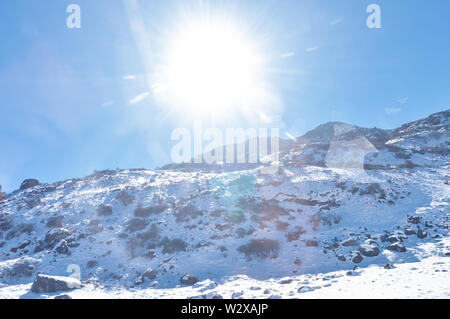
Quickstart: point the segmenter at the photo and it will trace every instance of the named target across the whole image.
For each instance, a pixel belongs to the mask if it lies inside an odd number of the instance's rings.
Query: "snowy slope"
[[[85,288],[69,293],[74,297],[193,297],[201,295],[230,297],[281,298],[326,297],[449,297],[450,282],[448,278],[450,247],[449,239],[450,193],[448,162],[449,134],[449,110],[391,131],[358,128],[342,123],[325,124],[282,148],[283,166],[274,175],[263,175],[258,168],[227,170],[189,170],[175,166],[165,170],[124,170],[102,171],[87,177],[32,187],[13,192],[0,205],[0,297],[36,298],[55,295],[38,295],[28,292],[37,273],[62,276],[80,276]],[[200,281],[192,287],[182,287],[179,279],[186,274],[196,275]],[[371,287],[365,296],[359,293],[363,286]],[[397,295],[387,292],[389,285],[396,287]],[[394,269],[384,269],[386,264],[395,265]],[[415,285],[408,283],[408,278],[414,278]]]

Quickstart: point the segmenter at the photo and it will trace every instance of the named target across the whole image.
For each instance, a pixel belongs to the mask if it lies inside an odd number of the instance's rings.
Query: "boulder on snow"
[[[181,279],[180,277],[180,282],[182,285],[191,286],[197,283],[199,280],[197,276],[190,274],[185,274]]]
[[[23,190],[34,187],[41,184],[39,182],[37,179],[27,179],[23,181],[20,187],[20,190]]]
[[[70,295],[66,294],[60,294],[62,295],[55,296],[54,299],[64,300],[68,300],[73,298]]]
[[[358,251],[353,251],[351,254],[351,261],[354,263],[359,263],[363,261],[363,258],[360,252]]]
[[[50,246],[52,246],[52,247],[58,243],[62,240],[70,236],[71,234],[72,233],[68,230],[63,228],[55,228],[47,232],[47,233],[44,239],[45,243]]]
[[[61,240],[61,241],[56,248],[56,252],[58,252],[60,254],[67,254],[69,253],[69,249],[68,244],[66,240]]]
[[[358,248],[359,252],[361,252],[362,255],[368,257],[374,257],[379,255],[380,251],[377,245],[371,244],[363,244]]]
[[[148,279],[152,280],[156,278],[157,274],[158,273],[154,270],[150,268],[149,268],[143,273],[142,278],[143,280]]]
[[[420,217],[418,217],[408,216],[407,221],[412,224],[416,224],[416,225],[420,223]]]
[[[50,218],[47,223],[47,226],[51,228],[62,228],[63,226],[63,222],[64,216],[55,216]]]
[[[421,239],[426,238],[428,234],[427,232],[421,229],[419,229],[417,233],[417,237]]]
[[[51,276],[46,275],[38,274],[32,285],[31,290],[34,293],[51,293],[61,291],[69,290],[82,287],[79,280],[71,277],[67,277]]]
[[[406,248],[402,243],[398,242],[397,242],[395,243],[394,243],[388,246],[387,249],[392,250],[390,251],[402,252],[406,252]]]

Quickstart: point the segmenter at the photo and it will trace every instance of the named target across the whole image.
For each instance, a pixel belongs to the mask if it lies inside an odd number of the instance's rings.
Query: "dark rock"
[[[135,209],[134,214],[137,217],[141,217],[145,218],[150,216],[151,215],[159,214],[163,212],[167,209],[167,206],[163,205],[157,205],[159,206],[154,206],[146,208],[139,207]]]
[[[62,295],[55,296],[54,299],[64,300],[68,300],[73,298],[71,296],[66,294],[62,294]]]
[[[238,249],[239,252],[244,253],[247,257],[256,256],[262,258],[275,258],[278,256],[279,246],[279,242],[275,240],[267,239],[253,239],[249,244],[240,246]]]
[[[20,190],[24,190],[30,188],[40,185],[39,181],[35,179],[27,179],[23,181],[20,187]]]
[[[379,255],[380,251],[377,245],[371,245],[366,244],[362,245],[358,248],[362,255],[368,257],[374,257]]]
[[[388,246],[387,249],[392,250],[390,251],[402,252],[406,252],[406,248],[405,247],[402,243],[398,242],[394,243]]]
[[[410,228],[405,228],[405,229],[404,231],[406,235],[412,235],[416,234],[416,231],[414,229]]]
[[[61,228],[54,228],[47,233],[44,240],[46,244],[52,247],[58,243],[62,240],[65,239],[71,235],[71,233],[69,230]]]
[[[341,242],[341,245],[345,247],[358,246],[360,245],[359,241],[355,239],[351,238],[347,239]]]
[[[393,265],[388,263],[384,266],[384,269],[392,269],[397,268]]]
[[[393,243],[401,243],[402,241],[402,240],[399,236],[395,235],[392,235],[388,237],[387,240],[388,242]]]
[[[26,203],[27,207],[30,209],[32,209],[39,205],[41,202],[42,201],[38,198],[30,200],[29,199]]]
[[[88,268],[93,268],[97,266],[98,265],[98,261],[96,260],[90,260],[89,262],[88,260],[87,267]]]
[[[191,286],[197,283],[199,280],[197,276],[189,274],[185,274],[181,279],[180,277],[180,282],[182,285]]]
[[[39,261],[35,259],[31,258],[22,258],[16,262],[10,267],[8,271],[8,275],[11,277],[29,277],[33,275],[39,264]]]
[[[19,246],[18,248],[21,249],[23,249],[29,245],[30,245],[31,242],[28,240],[27,240],[20,245]]]
[[[337,256],[338,260],[345,262],[346,261],[346,257],[343,255],[341,254]]]
[[[70,277],[62,277],[50,276],[38,274],[32,285],[31,290],[34,293],[51,293],[60,291],[69,290],[82,287],[80,281],[74,278]]]
[[[317,240],[307,240],[306,242],[306,246],[309,247],[318,247],[318,243]]]
[[[36,245],[34,251],[34,253],[37,253],[43,251],[47,246],[47,245],[44,241],[40,240],[39,240]]]
[[[156,278],[157,274],[158,273],[154,270],[150,268],[149,268],[143,273],[142,278],[143,280],[147,279],[152,280]]]
[[[69,253],[69,249],[68,244],[66,240],[62,240],[58,245],[56,248],[56,251],[61,254],[67,254]]]
[[[181,251],[186,251],[186,249],[188,245],[184,240],[180,239],[168,239],[166,236],[164,239],[160,241],[159,245],[163,247],[162,252],[162,253],[166,254],[170,254]]]
[[[131,204],[136,200],[135,196],[134,196],[130,194],[126,191],[121,191],[116,195],[116,199],[120,201],[124,206],[127,206]]]
[[[113,213],[112,206],[110,205],[102,205],[98,207],[97,211],[97,215],[100,216],[111,216]]]
[[[63,222],[64,216],[55,216],[57,217],[52,217],[48,220],[47,225],[48,227],[53,228],[62,228],[63,226]]]
[[[419,229],[417,233],[417,237],[421,239],[426,238],[428,234],[427,232],[421,229]]]
[[[351,261],[354,263],[359,263],[363,261],[363,257],[359,251],[353,251],[351,254]]]
[[[416,224],[416,225],[420,223],[420,217],[418,217],[408,216],[407,221],[412,224]]]
[[[126,223],[126,231],[129,232],[134,232],[142,230],[146,228],[149,222],[147,220],[135,218],[131,220]]]

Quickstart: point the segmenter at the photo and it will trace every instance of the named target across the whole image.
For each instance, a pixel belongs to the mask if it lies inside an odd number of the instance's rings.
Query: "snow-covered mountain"
[[[219,297],[232,298],[363,297],[450,297],[449,262],[450,175],[449,168],[450,136],[450,109],[392,130],[366,129],[343,123],[327,123],[292,141],[283,141],[280,146],[280,166],[274,175],[261,174],[260,165],[232,167],[197,165],[169,165],[160,170],[110,170],[97,172],[88,177],[41,185],[33,180],[25,181],[20,190],[7,195],[0,203],[0,296],[37,298],[56,295],[30,292],[31,284],[38,273],[54,276],[79,276],[84,287],[68,293],[73,297]]]

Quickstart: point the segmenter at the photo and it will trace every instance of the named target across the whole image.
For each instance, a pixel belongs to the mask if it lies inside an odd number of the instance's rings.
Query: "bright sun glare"
[[[244,38],[240,32],[227,25],[214,25],[210,23],[193,26],[183,31],[179,36],[175,37],[169,53],[166,73],[167,81],[171,94],[183,107],[188,107],[191,112],[203,114],[225,114],[239,107],[245,107],[259,82],[261,59],[248,40]]]

